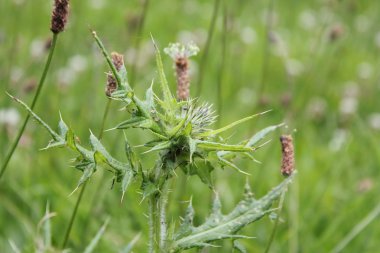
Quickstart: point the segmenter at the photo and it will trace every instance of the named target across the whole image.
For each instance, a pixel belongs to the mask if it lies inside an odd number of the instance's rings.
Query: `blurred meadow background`
[[[156,76],[152,35],[162,51],[171,42],[194,42],[201,48],[198,56],[191,58],[191,95],[203,101],[212,102],[219,115],[217,125],[221,126],[248,115],[271,109],[272,111],[225,134],[231,141],[246,138],[266,126],[286,122],[287,126],[270,135],[271,142],[254,154],[261,164],[245,160],[239,162],[240,167],[252,175],[247,178],[256,196],[261,196],[281,181],[280,166],[281,159],[280,134],[292,134],[295,140],[297,177],[287,193],[278,228],[270,252],[332,252],[340,243],[349,242],[342,252],[378,252],[380,245],[379,193],[380,187],[380,2],[351,0],[257,1],[236,0],[129,1],[84,0],[72,2],[67,29],[60,35],[44,89],[34,110],[53,127],[59,122],[59,111],[80,138],[83,144],[87,144],[90,129],[95,133],[99,132],[107,101],[104,90],[108,68],[88,29],[95,29],[109,51],[116,51],[124,55],[130,82],[137,94],[142,94]],[[39,237],[38,225],[44,215],[47,201],[56,216],[51,219],[53,242],[59,249],[80,191],[69,197],[81,175],[69,162],[74,155],[66,150],[38,151],[49,142],[49,135],[31,119],[6,172],[0,182],[0,252],[13,252],[10,244],[15,244],[24,252],[33,252]],[[1,164],[27,113],[5,94],[6,91],[30,104],[45,62],[51,33],[49,29],[52,1],[0,0],[0,156]],[[142,232],[133,252],[145,252],[148,234],[147,218],[143,215],[147,204],[141,201],[138,183],[134,183],[120,204],[121,193],[118,187],[111,189],[112,176],[104,170],[98,170],[87,186],[67,245],[74,252],[82,252],[108,217],[110,222],[95,252],[118,252],[140,232]],[[175,219],[183,213],[191,196],[196,212],[195,223],[201,223],[209,211],[211,195],[208,188],[196,176],[187,180],[185,190],[173,185],[168,217]],[[247,176],[228,168],[212,172],[216,190],[220,193],[224,212],[228,212],[240,199]],[[249,252],[264,252],[274,225],[273,221],[266,217],[244,229],[244,234],[256,238],[241,240]],[[104,132],[102,141],[117,158],[125,158],[121,132]],[[105,128],[110,128],[125,119],[125,112],[119,111],[120,104],[112,102]],[[171,87],[175,92],[175,78],[172,59],[163,54],[164,65]],[[143,143],[146,133],[130,129],[126,134],[133,146]],[[202,252],[231,252],[231,245],[225,242],[220,249],[207,249]],[[148,165],[154,162],[155,155],[146,155],[141,157]],[[347,237],[354,230],[354,236]]]

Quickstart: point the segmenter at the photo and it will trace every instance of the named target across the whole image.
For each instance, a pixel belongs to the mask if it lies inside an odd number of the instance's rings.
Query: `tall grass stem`
[[[267,11],[265,27],[265,32],[264,36],[265,36],[263,44],[262,67],[261,75],[257,95],[258,93],[258,101],[260,101],[265,89],[265,84],[267,80],[267,74],[269,65],[270,49],[270,34],[272,29],[273,23],[272,25],[273,20],[274,2],[276,0],[270,0],[269,5]]]
[[[199,97],[201,93],[202,89],[202,84],[204,72],[208,56],[209,50],[211,43],[216,24],[216,21],[220,3],[220,0],[215,0],[214,3],[214,7],[213,11],[210,25],[208,31],[206,43],[204,49],[199,66],[199,72],[197,84],[197,95],[195,96]]]
[[[378,205],[365,217],[343,238],[331,252],[334,253],[342,252],[343,249],[357,236],[373,221],[379,216],[380,212],[380,203],[378,203]]]
[[[221,61],[219,67],[218,75],[217,88],[217,100],[218,126],[222,125],[221,124],[222,110],[222,91],[225,68],[226,49],[227,39],[227,32],[228,34],[227,28],[228,24],[227,15],[227,4],[225,0],[223,2],[223,23],[222,27],[221,44]]]
[[[280,218],[280,216],[283,205],[285,195],[285,191],[283,192],[282,193],[280,199],[279,206],[276,219],[275,220],[274,226],[269,240],[266,248],[264,252],[264,253],[268,253],[273,242],[275,235],[277,231],[278,225]]]
[[[53,34],[53,36],[49,53],[48,57],[43,70],[36,92],[30,107],[32,111],[33,110],[36,104],[39,97],[46,78],[52,59],[55,49],[56,44],[57,42],[58,34]],[[21,138],[30,117],[30,113],[29,115],[28,113],[17,135],[15,140],[2,165],[0,173],[0,181],[3,176],[6,170],[10,160],[13,155],[16,148]]]
[[[134,46],[135,52],[133,63],[131,67],[130,76],[130,84],[133,88],[136,75],[136,69],[139,58],[141,41],[141,33],[142,33],[146,18],[148,10],[149,4],[149,0],[144,0],[141,14],[136,33],[136,37],[134,42]]]

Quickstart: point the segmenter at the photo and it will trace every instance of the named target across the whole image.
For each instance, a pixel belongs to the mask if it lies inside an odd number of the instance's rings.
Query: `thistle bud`
[[[117,82],[113,75],[111,73],[107,73],[107,84],[105,88],[105,94],[109,97],[111,97],[111,94],[115,91],[116,91],[118,87]]]
[[[122,67],[124,64],[124,60],[123,55],[120,54],[116,52],[112,52],[111,55],[112,61],[117,71],[120,71]]]
[[[115,91],[117,90],[118,86],[117,82],[114,76],[113,76],[111,72],[107,73],[107,84],[105,88],[105,94],[109,97],[111,97],[111,94]],[[112,61],[117,71],[120,71],[122,67],[123,65],[124,67],[124,62],[123,55],[120,54],[116,52],[112,52],[111,55]]]
[[[51,18],[51,28],[50,30],[55,34],[62,32],[65,28],[67,22],[69,9],[69,0],[55,0],[54,7]]]
[[[280,141],[282,146],[282,158],[281,171],[282,175],[287,177],[291,175],[293,172],[295,168],[294,150],[293,141],[292,137],[289,135],[283,135],[280,137]]]

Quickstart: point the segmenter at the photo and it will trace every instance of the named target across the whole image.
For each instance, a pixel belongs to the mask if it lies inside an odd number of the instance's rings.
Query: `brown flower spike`
[[[110,97],[113,92],[117,90],[118,86],[117,82],[115,78],[111,73],[107,73],[107,84],[105,90],[105,92],[108,97]],[[112,61],[117,71],[120,71],[124,63],[123,55],[120,54],[115,52],[112,52],[111,55]]]
[[[52,14],[51,21],[51,28],[50,30],[55,34],[57,34],[63,31],[64,31],[67,22],[69,10],[69,0],[55,0],[54,7]]]
[[[188,59],[192,56],[197,54],[199,50],[192,42],[187,45],[182,45],[178,43],[174,44],[170,44],[169,47],[164,50],[166,54],[167,54],[174,60],[177,80],[177,99],[181,101],[188,100],[190,96],[190,80],[188,71],[189,69],[189,63]]]
[[[280,138],[281,143],[282,147],[282,158],[281,171],[282,175],[286,176],[286,177],[290,176],[293,172],[295,168],[294,150],[293,141],[292,137],[289,135],[282,135]]]
[[[190,93],[189,89],[190,87],[190,82],[188,74],[188,59],[184,57],[178,57],[175,61],[177,81],[177,96],[178,100],[185,100],[189,99]]]

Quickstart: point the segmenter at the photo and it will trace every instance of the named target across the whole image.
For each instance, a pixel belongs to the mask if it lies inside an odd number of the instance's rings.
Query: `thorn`
[[[121,199],[121,204],[123,202],[125,191],[123,191]]]
[[[113,128],[112,128],[104,130],[104,132],[106,132],[118,129],[119,128],[115,127]]]
[[[79,186],[78,186],[67,196],[70,197],[79,189]]]

